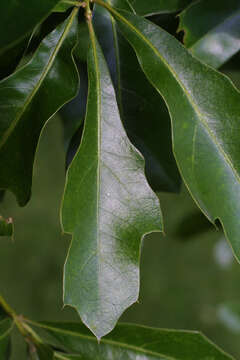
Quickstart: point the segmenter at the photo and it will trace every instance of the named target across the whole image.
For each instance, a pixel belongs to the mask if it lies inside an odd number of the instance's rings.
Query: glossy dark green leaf
[[[6,360],[10,359],[10,337],[13,326],[13,322],[12,319],[8,318],[4,318],[6,319],[0,321],[0,359],[2,360]]]
[[[76,97],[64,106],[59,112],[59,114],[62,120],[63,128],[64,141],[64,145],[66,152],[66,167],[67,169],[72,160],[79,146],[81,139],[82,135],[84,118],[86,113],[86,109],[88,89],[87,62],[87,56],[89,44],[89,36],[88,27],[86,21],[85,16],[78,16],[78,42],[75,48],[73,53],[75,62],[80,76],[81,81],[81,85],[78,93]]]
[[[12,47],[30,33],[36,25],[43,21],[53,9],[60,0],[30,0],[32,1],[24,0],[19,1],[13,0],[6,1],[0,1],[0,32],[2,35],[0,39],[0,53],[1,53]]]
[[[12,218],[8,218],[6,219],[0,215],[0,236],[12,236],[13,232],[13,223]]]
[[[194,3],[180,14],[180,19],[179,30],[183,30],[185,34],[184,39],[185,44],[194,55],[206,63],[216,68],[220,67],[224,63],[240,50],[240,4],[239,0],[220,1],[216,0],[206,1],[202,0]]]
[[[140,15],[145,16],[162,13],[170,13],[178,11],[182,9],[189,4],[191,0],[146,0],[114,0],[108,1],[110,0],[104,0],[113,6],[120,9],[125,9],[125,4],[123,3],[127,3],[132,7],[133,11]]]
[[[74,306],[78,311],[83,321],[92,331],[99,338],[112,330],[123,311],[137,300],[139,291],[139,252],[142,238],[145,233],[162,230],[161,215],[158,199],[148,185],[144,175],[144,162],[141,156],[129,141],[121,123],[114,91],[106,64],[92,29],[91,36],[92,40],[89,52],[88,63],[89,85],[88,104],[83,137],[79,150],[69,168],[62,212],[63,227],[65,232],[73,234],[73,238],[65,267],[64,286],[64,303]]]
[[[109,7],[109,9],[117,19],[123,33],[135,49],[143,70],[151,82],[163,96],[167,104],[171,115],[173,136],[174,152],[183,178],[190,192],[201,209],[212,222],[219,219],[235,253],[236,258],[240,260],[239,218],[240,208],[240,173],[239,150],[240,142],[238,132],[240,121],[240,93],[233,85],[229,79],[196,59],[173,37],[157,26],[142,18],[126,12],[119,13]],[[97,1],[106,6],[102,1]]]
[[[67,151],[66,162],[66,167],[68,167],[72,160],[79,146],[82,135],[83,125],[85,115],[86,111],[87,95],[88,91],[87,66],[85,63],[81,63],[77,62],[77,65],[81,81],[81,84],[78,95],[71,101],[64,106],[60,111],[59,114],[61,117],[63,125],[64,141],[64,146]]]
[[[201,360],[205,359],[218,360],[229,360],[233,358],[224,352],[217,347],[202,334],[195,331],[187,331],[160,329],[130,324],[118,324],[112,332],[101,340],[100,345],[95,337],[82,324],[76,323],[62,323],[47,322],[35,324],[47,332],[51,337],[53,342],[59,344],[64,350],[74,354],[80,354],[84,360],[116,360],[155,360],[159,359],[164,360]]]
[[[1,82],[0,83],[0,114],[1,118],[0,131],[0,160],[1,164],[0,181],[0,188],[8,189],[12,191],[16,196],[20,205],[24,205],[29,199],[31,193],[32,171],[34,157],[39,137],[42,129],[46,122],[59,108],[76,95],[78,88],[78,75],[71,54],[73,48],[76,42],[77,22],[75,18],[78,9],[74,9],[68,19],[45,38],[29,63]]]
[[[146,166],[146,175],[149,183],[153,190],[158,192],[163,191],[175,192],[179,191],[181,181],[174,157],[172,152],[171,131],[170,119],[166,105],[155,89],[148,81],[141,69],[138,63],[135,53],[128,43],[121,35],[118,30],[115,22],[106,10],[96,5],[94,16],[94,26],[97,34],[110,70],[111,76],[116,90],[119,107],[124,125],[131,142],[135,145],[145,158]],[[108,35],[102,36],[103,32]]]
[[[22,58],[28,42],[28,38],[25,38],[14,46],[12,47],[2,54],[0,54],[0,80],[10,75],[16,69]],[[11,59],[11,61],[8,60]]]
[[[72,7],[77,4],[77,0],[76,1],[72,0],[62,0],[54,7],[53,12],[64,12],[70,8],[71,7]]]

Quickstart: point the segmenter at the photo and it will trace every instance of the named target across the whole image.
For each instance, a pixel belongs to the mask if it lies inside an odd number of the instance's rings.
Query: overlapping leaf
[[[142,238],[145,233],[162,230],[161,217],[158,199],[147,184],[144,174],[144,163],[142,158],[135,148],[131,145],[122,126],[112,83],[102,53],[92,30],[88,62],[89,82],[89,88],[87,112],[82,141],[79,149],[68,171],[67,181],[62,212],[63,225],[65,232],[73,234],[73,238],[65,267],[64,292],[64,302],[77,308],[82,320],[94,333],[99,338],[112,330],[123,311],[138,299],[139,287],[139,250]]]
[[[180,19],[179,30],[185,31],[184,42],[191,52],[206,63],[216,68],[220,67],[224,63],[240,50],[240,3],[238,0],[220,1],[216,0],[206,1],[202,0],[194,3],[180,14]]]
[[[6,1],[0,1],[0,32],[2,35],[0,39],[0,54],[9,49],[15,45],[31,32],[36,25],[43,21],[43,19],[47,17],[59,1],[60,0],[40,0],[42,1],[34,0],[29,1],[27,0],[16,1],[14,0],[10,0]]]
[[[95,338],[84,325],[77,323],[62,323],[46,322],[35,324],[39,327],[45,330],[53,343],[58,345],[67,352],[74,354],[78,354],[85,360],[111,360],[115,359],[120,360],[177,360],[201,360],[205,359],[218,360],[229,360],[233,358],[222,351],[204,336],[198,332],[160,329],[128,324],[118,324],[112,333],[103,338],[99,344]],[[62,354],[68,358],[67,354]]]
[[[170,120],[167,108],[158,93],[147,80],[139,65],[135,54],[133,50],[127,42],[121,35],[114,20],[105,9],[96,6],[94,14],[94,26],[107,61],[117,94],[117,98],[122,119],[131,142],[135,145],[144,156],[146,164],[146,175],[149,183],[154,191],[163,191],[178,192],[180,185],[180,178],[172,151]],[[101,36],[104,31],[105,37]],[[127,6],[125,10],[129,10]]]
[[[189,4],[191,0],[151,0],[145,1],[147,0],[111,0],[111,5],[122,10],[124,10],[127,3],[130,7],[131,5],[132,10],[138,14],[143,16],[147,16],[157,14],[170,13],[178,11],[182,9]],[[108,2],[109,4],[109,0],[105,0]]]
[[[10,189],[16,196],[20,205],[24,205],[29,199],[31,191],[32,173],[33,162],[37,144],[42,129],[48,119],[65,103],[76,95],[78,88],[78,75],[72,58],[71,53],[76,41],[77,25],[75,17],[77,10],[75,8],[69,18],[45,38],[29,63],[17,71],[7,78],[0,82],[0,114],[1,118],[0,129],[0,160],[1,164],[0,181],[0,188]]]
[[[108,7],[117,19],[122,32],[135,49],[143,70],[151,82],[163,96],[168,106],[171,115],[172,121],[174,152],[182,175],[192,195],[202,210],[211,221],[220,220],[224,228],[225,233],[231,244],[237,259],[240,260],[239,219],[240,207],[240,172],[239,151],[240,141],[238,136],[240,120],[240,93],[232,84],[229,79],[195,59],[176,39],[157,26],[140,17],[124,12],[119,13]],[[107,6],[102,1],[98,0],[102,5]]]

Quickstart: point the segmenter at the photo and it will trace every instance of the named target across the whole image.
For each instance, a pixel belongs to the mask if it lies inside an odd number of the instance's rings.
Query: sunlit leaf
[[[129,141],[121,123],[114,91],[104,58],[91,27],[91,43],[88,60],[89,88],[87,111],[82,141],[79,149],[72,162],[67,175],[67,181],[62,212],[63,227],[65,232],[73,234],[73,238],[65,267],[64,286],[64,303],[74,306],[78,311],[83,321],[92,331],[99,338],[112,330],[123,311],[137,300],[139,291],[139,252],[142,238],[145,233],[162,230],[161,215],[158,199],[148,185],[144,175],[144,162],[141,156]]]
[[[143,70],[151,83],[155,86],[165,99],[171,115],[172,123],[174,153],[183,178],[190,192],[202,210],[212,222],[219,219],[235,253],[236,258],[240,261],[239,219],[240,207],[240,173],[239,150],[240,141],[238,137],[240,120],[240,94],[228,78],[200,62],[195,58],[174,38],[159,27],[140,17],[126,12],[118,12],[108,7],[117,20],[123,34],[134,47]],[[107,6],[102,1],[98,0],[102,5]]]
[[[113,82],[115,86],[121,116],[128,135],[131,141],[144,156],[146,164],[146,175],[149,183],[153,190],[158,192],[163,191],[175,192],[179,191],[181,181],[174,157],[172,152],[171,131],[170,119],[166,105],[158,93],[147,80],[138,63],[137,58],[132,48],[119,32],[116,24],[114,20],[105,9],[96,6],[94,14],[94,26],[108,64]],[[108,35],[102,36],[103,32]]]

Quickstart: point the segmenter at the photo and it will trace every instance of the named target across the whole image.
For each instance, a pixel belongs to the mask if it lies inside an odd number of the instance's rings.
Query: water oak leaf
[[[54,344],[58,345],[68,352],[75,355],[70,356],[62,354],[70,359],[75,359],[93,360],[97,359],[102,360],[191,360],[234,360],[231,356],[227,354],[215,345],[203,335],[196,331],[173,330],[153,328],[131,324],[118,324],[114,330],[110,334],[103,338],[99,344],[97,340],[83,324],[77,323],[67,323],[46,322],[35,324],[43,329]],[[78,358],[76,354],[80,354]]]
[[[14,46],[30,33],[34,28],[34,27],[40,23],[48,16],[59,1],[60,0],[30,0],[32,1],[24,0],[19,1],[13,0],[6,1],[0,1],[0,33],[5,35],[0,37],[0,54],[4,52]]]
[[[104,0],[116,8],[123,10],[127,9],[126,8],[126,5],[130,6],[135,13],[142,16],[148,16],[156,14],[163,14],[172,13],[178,11],[182,9],[189,4],[190,0],[167,0],[169,1],[163,0],[147,0],[149,1],[143,0]]]
[[[188,49],[197,57],[206,63],[216,68],[221,66],[240,50],[240,28],[239,24],[240,20],[240,4],[238,0],[232,0],[221,2],[214,0],[207,2],[203,0],[194,3],[183,11],[179,16],[180,17],[179,30],[184,30],[184,42]]]
[[[65,266],[64,285],[64,303],[75,307],[80,315],[82,320],[99,339],[112,330],[123,311],[137,300],[139,291],[139,255],[142,236],[146,233],[162,229],[160,208],[158,199],[148,185],[144,175],[144,162],[142,157],[129,141],[121,122],[114,91],[110,76],[101,50],[96,40],[93,29],[90,24],[91,44],[89,51],[88,60],[89,88],[87,110],[83,135],[80,147],[69,168],[62,212],[63,231],[73,234],[73,238]]]
[[[34,157],[40,134],[47,121],[61,106],[74,97],[78,89],[78,75],[71,54],[76,41],[77,27],[77,21],[76,19],[77,9],[74,9],[68,19],[47,36],[40,45],[30,62],[8,77],[0,82],[0,114],[1,118],[0,129],[0,160],[1,164],[0,181],[0,188],[11,190],[16,196],[20,205],[25,205],[29,199],[31,194],[32,172]]]
[[[125,12],[120,13],[107,6],[117,20],[122,32],[134,48],[142,68],[149,80],[161,94],[167,103],[172,120],[173,142],[175,156],[182,176],[191,194],[206,216],[213,222],[218,218],[222,224],[226,235],[239,262],[240,258],[239,218],[240,210],[240,173],[239,150],[240,142],[239,138],[240,110],[240,94],[228,78],[194,58],[176,39],[154,24],[138,16]],[[106,6],[101,0],[96,1]]]
[[[130,140],[144,156],[146,176],[151,187],[156,192],[165,191],[174,192],[178,192],[180,187],[181,181],[180,177],[172,151],[171,130],[171,124],[169,114],[164,101],[156,90],[148,81],[139,64],[134,51],[121,34],[114,19],[104,8],[96,5],[93,19],[94,23],[94,27],[108,64],[115,89],[122,120],[128,136]],[[102,36],[103,32],[108,35]]]

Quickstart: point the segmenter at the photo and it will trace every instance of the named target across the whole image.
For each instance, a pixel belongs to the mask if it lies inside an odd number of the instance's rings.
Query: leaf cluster
[[[73,236],[64,268],[64,304],[75,307],[83,323],[38,323],[19,317],[0,297],[0,359],[8,359],[10,355],[10,332],[15,324],[26,340],[29,359],[162,359],[171,360],[232,359],[198,332],[155,329],[126,324],[116,325],[121,314],[139,298],[139,264],[142,240],[147,233],[164,231],[160,200],[162,191],[179,192],[182,180],[202,212],[212,224],[220,223],[238,261],[240,257],[239,224],[240,204],[239,126],[240,122],[240,92],[219,69],[240,50],[239,1],[219,2],[215,0],[191,2],[184,0],[134,0],[98,0],[90,1],[64,0],[20,1],[9,0],[0,5],[0,32],[5,34],[0,41],[0,164],[0,188],[3,194],[7,189],[14,194],[20,206],[26,205],[31,196],[34,161],[40,137],[47,122],[58,112],[62,119],[66,152],[66,181],[61,210],[61,220],[63,231]],[[0,236],[11,236],[13,232],[12,220],[0,216]]]

